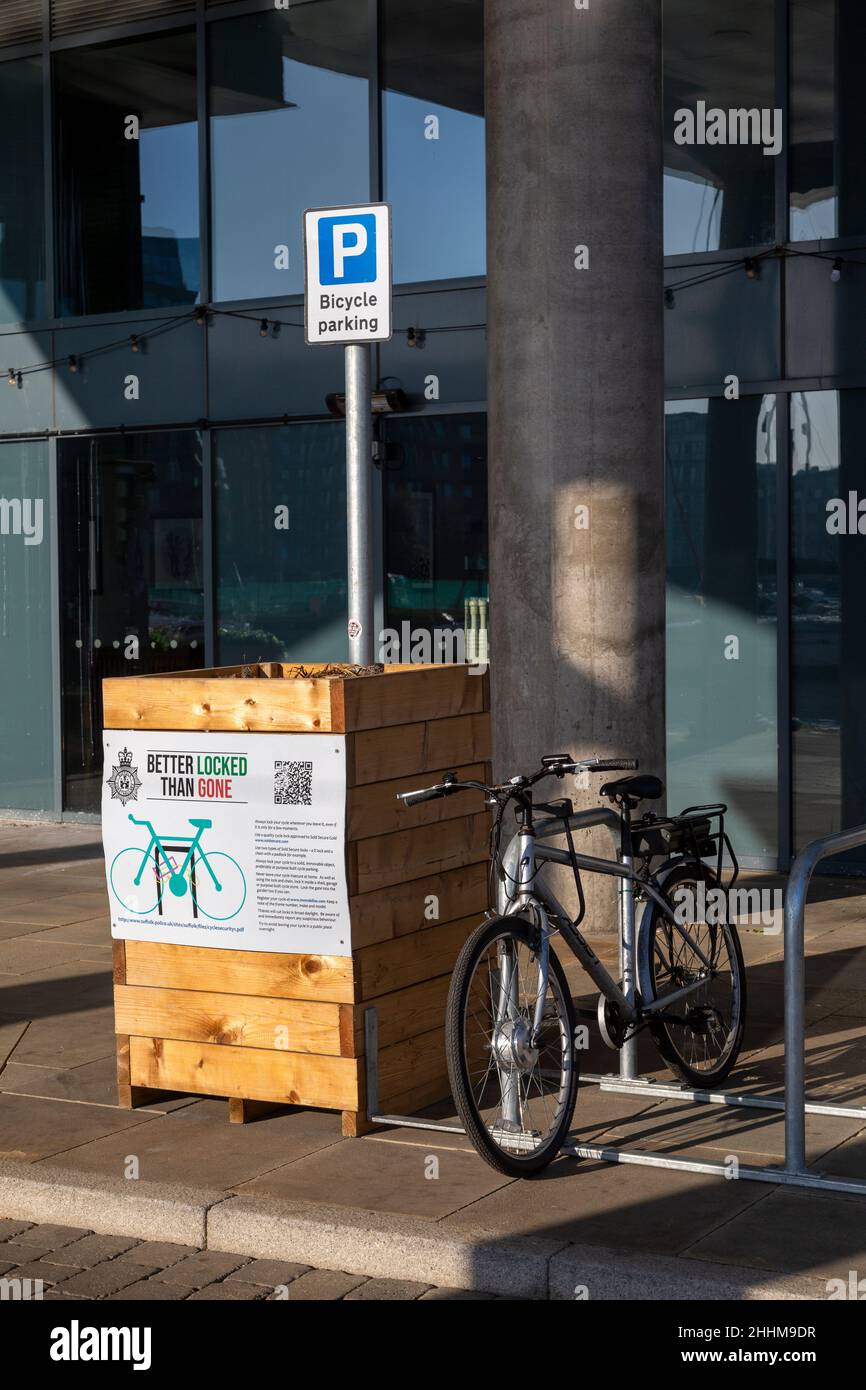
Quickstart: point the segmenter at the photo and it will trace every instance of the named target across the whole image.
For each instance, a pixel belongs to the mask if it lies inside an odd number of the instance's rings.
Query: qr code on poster
[[[312,805],[312,761],[276,761],[274,767],[274,805]]]

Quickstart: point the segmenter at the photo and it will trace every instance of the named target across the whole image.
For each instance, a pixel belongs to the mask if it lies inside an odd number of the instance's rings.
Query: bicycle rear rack
[[[804,918],[807,893],[815,867],[823,858],[866,844],[866,824],[810,843],[796,857],[789,875],[784,912],[784,982],[785,1098],[707,1091],[637,1077],[637,1042],[633,1037],[621,1048],[619,1074],[591,1074],[581,1078],[605,1091],[661,1099],[687,1100],[697,1104],[720,1105],[783,1112],[785,1116],[785,1157],[783,1166],[758,1167],[738,1163],[735,1176],[745,1180],[866,1196],[866,1179],[849,1179],[813,1172],[807,1168],[805,1145],[805,1114],[866,1120],[866,1106],[847,1106],[805,1099],[805,949]],[[734,1174],[728,1161],[684,1158],[674,1153],[570,1142],[560,1152],[577,1158],[704,1174],[730,1179]],[[378,1014],[374,1005],[365,1010],[365,1050],[368,1122],[374,1124],[451,1134],[465,1133],[460,1123],[378,1113]],[[634,897],[622,879],[619,894],[620,924],[620,959],[626,981],[635,950]]]

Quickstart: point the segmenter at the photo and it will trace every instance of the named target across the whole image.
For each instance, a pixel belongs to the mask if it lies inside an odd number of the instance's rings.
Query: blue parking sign
[[[319,272],[320,283],[324,285],[342,285],[371,283],[377,280],[377,232],[375,215],[368,213],[322,217],[318,224]]]

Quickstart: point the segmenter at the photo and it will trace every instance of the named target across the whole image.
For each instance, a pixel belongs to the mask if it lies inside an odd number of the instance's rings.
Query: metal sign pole
[[[370,348],[365,344],[352,344],[345,347],[346,457],[348,577],[348,623],[350,662],[367,666],[374,661],[373,620],[373,503],[371,385]]]

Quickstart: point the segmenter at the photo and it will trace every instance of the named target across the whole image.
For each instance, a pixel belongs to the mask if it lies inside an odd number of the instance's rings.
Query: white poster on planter
[[[176,944],[291,953],[351,955],[350,922],[345,861],[346,778],[345,736],[296,734],[239,734],[108,730],[104,734],[103,836],[113,937]]]

